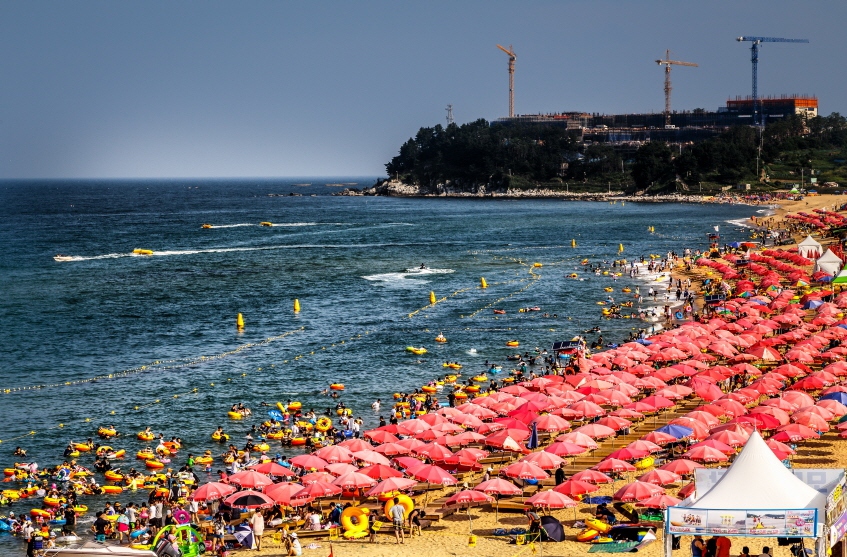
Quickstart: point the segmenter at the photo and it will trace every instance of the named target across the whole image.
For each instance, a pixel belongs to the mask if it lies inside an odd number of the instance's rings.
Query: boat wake
[[[429,281],[419,277],[437,274],[447,274],[455,272],[453,269],[412,268],[401,272],[385,273],[362,276],[366,280],[384,283],[384,284],[394,286],[407,286],[427,284]]]
[[[291,244],[260,246],[230,247],[198,249],[153,251],[149,254],[127,253],[114,253],[92,256],[61,256],[60,261],[86,261],[132,257],[148,258],[153,257],[222,253],[281,250],[292,249],[339,249],[362,248],[376,248],[406,246],[419,246],[419,243],[371,243],[369,244]],[[414,272],[396,273],[388,273],[384,275],[371,275],[377,277],[392,275],[397,275],[403,277],[417,275],[453,273],[453,269],[415,269]],[[383,279],[363,277],[369,280],[381,280]],[[418,281],[422,283],[427,281]]]
[[[214,229],[223,228],[228,228],[247,227],[251,227],[258,226],[257,224],[251,223],[238,223],[238,224],[216,225],[212,225],[211,228],[216,228]]]

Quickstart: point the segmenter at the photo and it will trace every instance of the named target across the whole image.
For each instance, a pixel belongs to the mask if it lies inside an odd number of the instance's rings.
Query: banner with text
[[[667,532],[673,534],[690,534],[740,536],[783,537],[817,537],[817,509],[768,510],[758,510],[754,509],[738,510],[703,509],[680,507],[668,507],[665,524]]]

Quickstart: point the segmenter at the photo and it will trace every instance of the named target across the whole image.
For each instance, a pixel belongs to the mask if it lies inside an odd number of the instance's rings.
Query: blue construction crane
[[[760,125],[760,112],[758,108],[757,79],[757,71],[759,44],[766,42],[799,43],[809,43],[808,39],[790,39],[782,38],[741,36],[736,39],[740,42],[751,42],[752,82],[753,117],[755,125]]]

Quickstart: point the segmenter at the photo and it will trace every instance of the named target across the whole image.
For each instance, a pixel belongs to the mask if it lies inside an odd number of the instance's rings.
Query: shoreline
[[[565,201],[584,201],[650,203],[730,204],[757,206],[768,205],[785,201],[776,199],[760,202],[744,199],[740,195],[724,193],[720,196],[693,194],[627,195],[623,191],[617,190],[606,193],[578,192],[570,192],[544,188],[520,189],[508,189],[504,191],[488,191],[483,185],[475,192],[469,192],[444,185],[439,185],[435,193],[425,191],[422,187],[391,180],[375,186],[360,189],[350,188],[331,194],[335,196],[358,196],[424,198],[477,199],[553,199]]]

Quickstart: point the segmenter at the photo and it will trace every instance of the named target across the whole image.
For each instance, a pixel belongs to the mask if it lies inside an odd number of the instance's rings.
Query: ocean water
[[[742,225],[757,209],[745,206],[567,202],[552,200],[409,199],[329,196],[338,189],[325,183],[357,182],[360,188],[372,179],[313,179],[290,181],[62,181],[0,183],[0,375],[0,429],[0,455],[4,467],[14,463],[13,448],[22,445],[41,466],[59,463],[65,443],[95,437],[99,425],[114,425],[123,435],[110,443],[132,455],[143,446],[134,433],[147,426],[187,442],[174,464],[181,464],[187,452],[220,451],[208,435],[221,424],[237,440],[264,417],[260,403],[294,400],[320,411],[335,403],[319,393],[334,381],[347,385],[341,399],[372,427],[378,419],[369,406],[378,397],[388,406],[394,392],[411,390],[444,373],[443,361],[461,361],[466,375],[482,371],[486,360],[506,364],[506,340],[519,339],[523,351],[552,344],[599,325],[607,342],[622,341],[631,330],[651,325],[636,319],[603,320],[597,302],[609,296],[602,288],[612,286],[619,301],[623,285],[647,287],[647,280],[613,279],[584,274],[580,260],[603,261],[708,247],[707,235],[718,224],[725,242],[746,239],[749,232]],[[256,411],[252,419],[233,423],[225,415],[231,405],[240,401]],[[15,554],[22,544],[0,533],[0,553]],[[430,352],[418,357],[405,351],[408,345],[425,346]],[[38,505],[21,501],[10,508],[18,513]],[[236,331],[237,313],[243,313],[246,329]],[[518,313],[519,308],[538,305],[542,312]],[[432,341],[440,331],[449,339],[445,345]],[[132,255],[135,248],[153,250],[153,255]],[[299,299],[303,311],[293,313],[293,299]],[[69,261],[53,261],[57,253],[73,258]],[[88,505],[97,509],[102,501],[90,497]],[[440,302],[428,307],[431,290]],[[144,465],[130,457],[124,467]],[[565,278],[574,271],[587,281]],[[493,315],[493,308],[506,309],[507,315]],[[140,500],[146,492],[122,497]],[[482,276],[490,287],[478,288]]]

